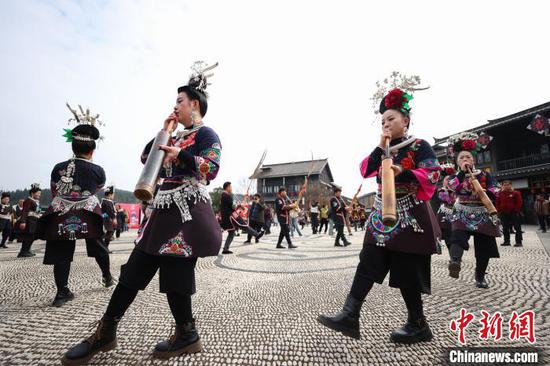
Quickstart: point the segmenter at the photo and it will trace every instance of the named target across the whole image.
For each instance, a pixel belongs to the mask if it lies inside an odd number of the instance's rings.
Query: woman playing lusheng
[[[488,211],[473,188],[468,170],[472,172],[490,199],[495,200],[499,187],[497,181],[487,172],[475,169],[475,157],[482,146],[478,141],[478,136],[473,133],[463,133],[449,138],[449,145],[456,156],[456,161],[459,168],[459,173],[449,177],[448,186],[455,193],[457,200],[454,206],[452,220],[452,231],[450,241],[450,250],[449,275],[454,278],[458,278],[461,267],[461,261],[464,251],[469,249],[468,241],[470,236],[474,236],[474,248],[476,260],[475,277],[475,286],[481,288],[489,288],[485,278],[485,274],[490,258],[499,258],[499,253],[495,238],[501,235],[497,215],[489,215]]]
[[[400,289],[408,311],[408,319],[403,327],[392,332],[390,337],[393,342],[410,343],[431,340],[432,334],[424,316],[421,293],[429,294],[431,290],[430,272],[431,254],[436,253],[440,232],[436,218],[429,204],[438,180],[440,167],[430,144],[425,141],[407,135],[410,119],[410,110],[409,101],[413,97],[399,89],[393,89],[382,99],[379,110],[382,115],[382,133],[380,143],[368,157],[361,163],[360,170],[363,177],[376,177],[379,187],[373,210],[367,221],[367,228],[359,262],[351,288],[341,312],[333,316],[318,316],[319,323],[353,338],[360,338],[359,320],[361,307],[367,295],[375,282],[382,283],[389,271],[390,275],[389,286]],[[390,152],[394,165],[397,208],[397,224],[388,227],[382,223],[381,206],[381,182],[380,167],[387,138],[390,139]]]
[[[104,314],[95,333],[87,339],[67,351],[62,361],[66,365],[79,365],[85,363],[99,352],[114,349],[117,345],[116,332],[118,323],[134,300],[139,290],[144,290],[159,269],[160,292],[166,293],[168,303],[176,324],[175,334],[156,345],[153,355],[159,358],[167,358],[187,353],[201,352],[202,346],[192,313],[191,295],[195,293],[195,266],[198,258],[217,255],[221,245],[222,233],[212,208],[206,185],[215,178],[219,170],[221,149],[220,141],[214,130],[204,125],[202,119],[207,110],[207,98],[206,94],[207,78],[202,67],[197,67],[188,84],[179,88],[174,112],[163,122],[166,131],[175,121],[186,128],[172,137],[170,146],[160,146],[166,153],[160,175],[164,179],[153,200],[151,213],[136,241],[136,246],[126,264],[122,266],[120,278]],[[152,147],[152,140],[146,147],[142,157],[144,163]]]

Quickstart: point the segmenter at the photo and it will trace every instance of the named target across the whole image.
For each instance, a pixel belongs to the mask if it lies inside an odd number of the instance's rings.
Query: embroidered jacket
[[[471,205],[484,206],[478,195],[475,193],[471,184],[465,173],[461,171],[457,174],[449,177],[448,186],[455,194],[459,203],[464,204]],[[490,173],[483,171],[478,171],[477,174],[474,173],[482,188],[486,190],[488,196],[494,201],[498,192],[499,192],[500,187],[497,181],[492,177]]]
[[[182,222],[192,221],[189,202],[210,202],[210,197],[206,187],[217,175],[220,167],[221,145],[219,138],[212,128],[202,125],[185,130],[170,139],[169,144],[181,149],[177,159],[168,166],[161,169],[159,176],[164,180],[155,196],[152,206],[156,209],[168,209],[173,203],[177,206],[180,212]],[[147,144],[142,154],[141,159],[145,164],[154,140]]]
[[[221,144],[218,136],[212,128],[204,126],[195,131],[187,135],[179,134],[171,138],[169,144],[181,148],[177,161],[172,163],[169,169],[162,167],[159,177],[171,180],[183,180],[193,178],[205,184],[207,184],[216,177],[220,166],[221,150]],[[141,156],[142,163],[145,163],[154,141],[152,139],[145,148]]]
[[[430,200],[434,193],[441,169],[434,152],[429,143],[421,139],[413,139],[411,143],[400,148],[392,151],[393,164],[401,166],[404,171],[395,178],[396,195],[414,194],[418,200],[425,201]],[[381,191],[381,178],[380,171],[383,155],[383,151],[380,147],[376,147],[372,153],[363,160],[360,166],[361,175],[365,178],[376,176],[377,182],[379,185],[379,194]],[[390,146],[394,146],[408,140],[405,137],[391,141]]]

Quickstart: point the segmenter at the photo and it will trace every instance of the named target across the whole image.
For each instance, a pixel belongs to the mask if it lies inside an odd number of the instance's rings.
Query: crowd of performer
[[[154,139],[146,145],[141,156],[143,164],[160,151],[164,153],[158,184],[152,200],[146,203],[147,211],[132,252],[123,266],[117,284],[110,271],[110,243],[125,215],[119,216],[113,187],[105,187],[106,175],[102,167],[92,162],[100,132],[96,126],[97,116],[71,110],[78,125],[65,133],[74,157],[54,165],[51,175],[52,201],[44,211],[40,206],[41,188],[33,183],[26,199],[11,206],[9,194],[3,192],[0,219],[3,248],[14,234],[22,244],[18,257],[34,257],[31,247],[35,239],[46,240],[43,264],[53,265],[53,278],[57,291],[52,305],[61,306],[74,298],[68,282],[77,239],[85,240],[87,255],[97,262],[104,287],[116,286],[94,333],[67,351],[61,362],[66,365],[82,365],[100,351],[108,351],[117,347],[117,326],[140,291],[145,289],[159,270],[159,291],[165,294],[176,325],[174,334],[156,345],[153,352],[154,357],[165,358],[202,351],[202,344],[192,311],[191,296],[196,292],[195,269],[198,258],[232,253],[231,246],[239,231],[246,235],[245,244],[259,243],[276,222],[279,228],[276,249],[297,249],[292,239],[304,235],[305,225],[310,224],[312,237],[334,232],[334,247],[348,247],[351,243],[348,238],[360,229],[365,231],[357,269],[341,311],[333,315],[319,315],[318,320],[324,326],[354,338],[360,338],[360,311],[374,284],[382,284],[389,273],[389,286],[400,289],[408,315],[404,325],[390,333],[391,341],[407,344],[431,340],[433,336],[423,309],[422,294],[431,294],[431,255],[441,252],[441,242],[445,243],[449,252],[448,271],[450,277],[459,279],[464,251],[469,250],[469,238],[473,237],[475,260],[475,286],[482,289],[490,287],[486,277],[490,259],[500,257],[495,237],[501,236],[501,221],[504,228],[504,245],[510,245],[510,232],[515,229],[515,246],[522,246],[522,233],[518,218],[522,205],[521,197],[506,181],[502,187],[489,173],[475,168],[475,157],[483,147],[474,133],[453,136],[449,141],[448,164],[441,166],[428,141],[409,135],[411,95],[400,89],[391,90],[381,101],[379,109],[382,119],[380,142],[359,165],[362,178],[376,178],[378,190],[372,209],[368,211],[355,197],[349,203],[342,198],[342,187],[334,185],[332,195],[310,203],[308,208],[302,205],[305,185],[294,199],[289,198],[285,187],[280,187],[273,207],[265,203],[260,194],[247,195],[238,204],[234,200],[231,182],[224,182],[218,215],[214,212],[207,185],[216,178],[221,164],[222,143],[216,132],[201,121],[207,111],[207,71],[214,67],[204,67],[192,75],[188,83],[178,89],[175,110],[164,121],[163,130],[170,135],[169,143],[153,149]],[[385,195],[389,175],[396,212],[388,216]],[[548,202],[542,198],[534,205],[543,218],[548,215]],[[441,206],[434,212],[430,204],[435,194]],[[222,247],[222,231],[227,233]],[[96,196],[103,190],[102,202]]]

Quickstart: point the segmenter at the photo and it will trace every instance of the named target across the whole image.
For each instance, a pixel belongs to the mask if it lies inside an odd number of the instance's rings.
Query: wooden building
[[[485,133],[493,138],[487,148],[477,156],[477,167],[488,171],[499,181],[510,180],[515,188],[521,192],[524,202],[524,213],[526,221],[530,223],[536,223],[536,218],[533,211],[534,197],[536,193],[542,193],[546,195],[550,192],[550,130],[549,126],[550,110],[550,102],[549,102],[501,118],[490,120],[484,124],[466,131],[478,133]],[[435,138],[434,149],[441,163],[446,161],[446,143],[447,137]]]
[[[257,179],[257,192],[261,194],[265,202],[269,203],[273,203],[278,193],[279,187],[283,186],[287,188],[287,193],[290,198],[295,198],[303,185],[308,174],[310,174],[307,190],[303,197],[302,204],[308,207],[312,202],[316,201],[328,203],[328,199],[332,193],[332,188],[333,176],[327,159],[314,160],[264,165],[263,165],[258,173],[250,177],[250,179]]]

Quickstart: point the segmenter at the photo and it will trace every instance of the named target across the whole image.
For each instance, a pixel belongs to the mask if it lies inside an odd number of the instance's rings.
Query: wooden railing
[[[550,163],[550,153],[546,153],[542,154],[536,154],[523,157],[505,160],[498,161],[497,164],[498,171],[502,171],[506,170],[515,169],[531,166],[543,164]]]

